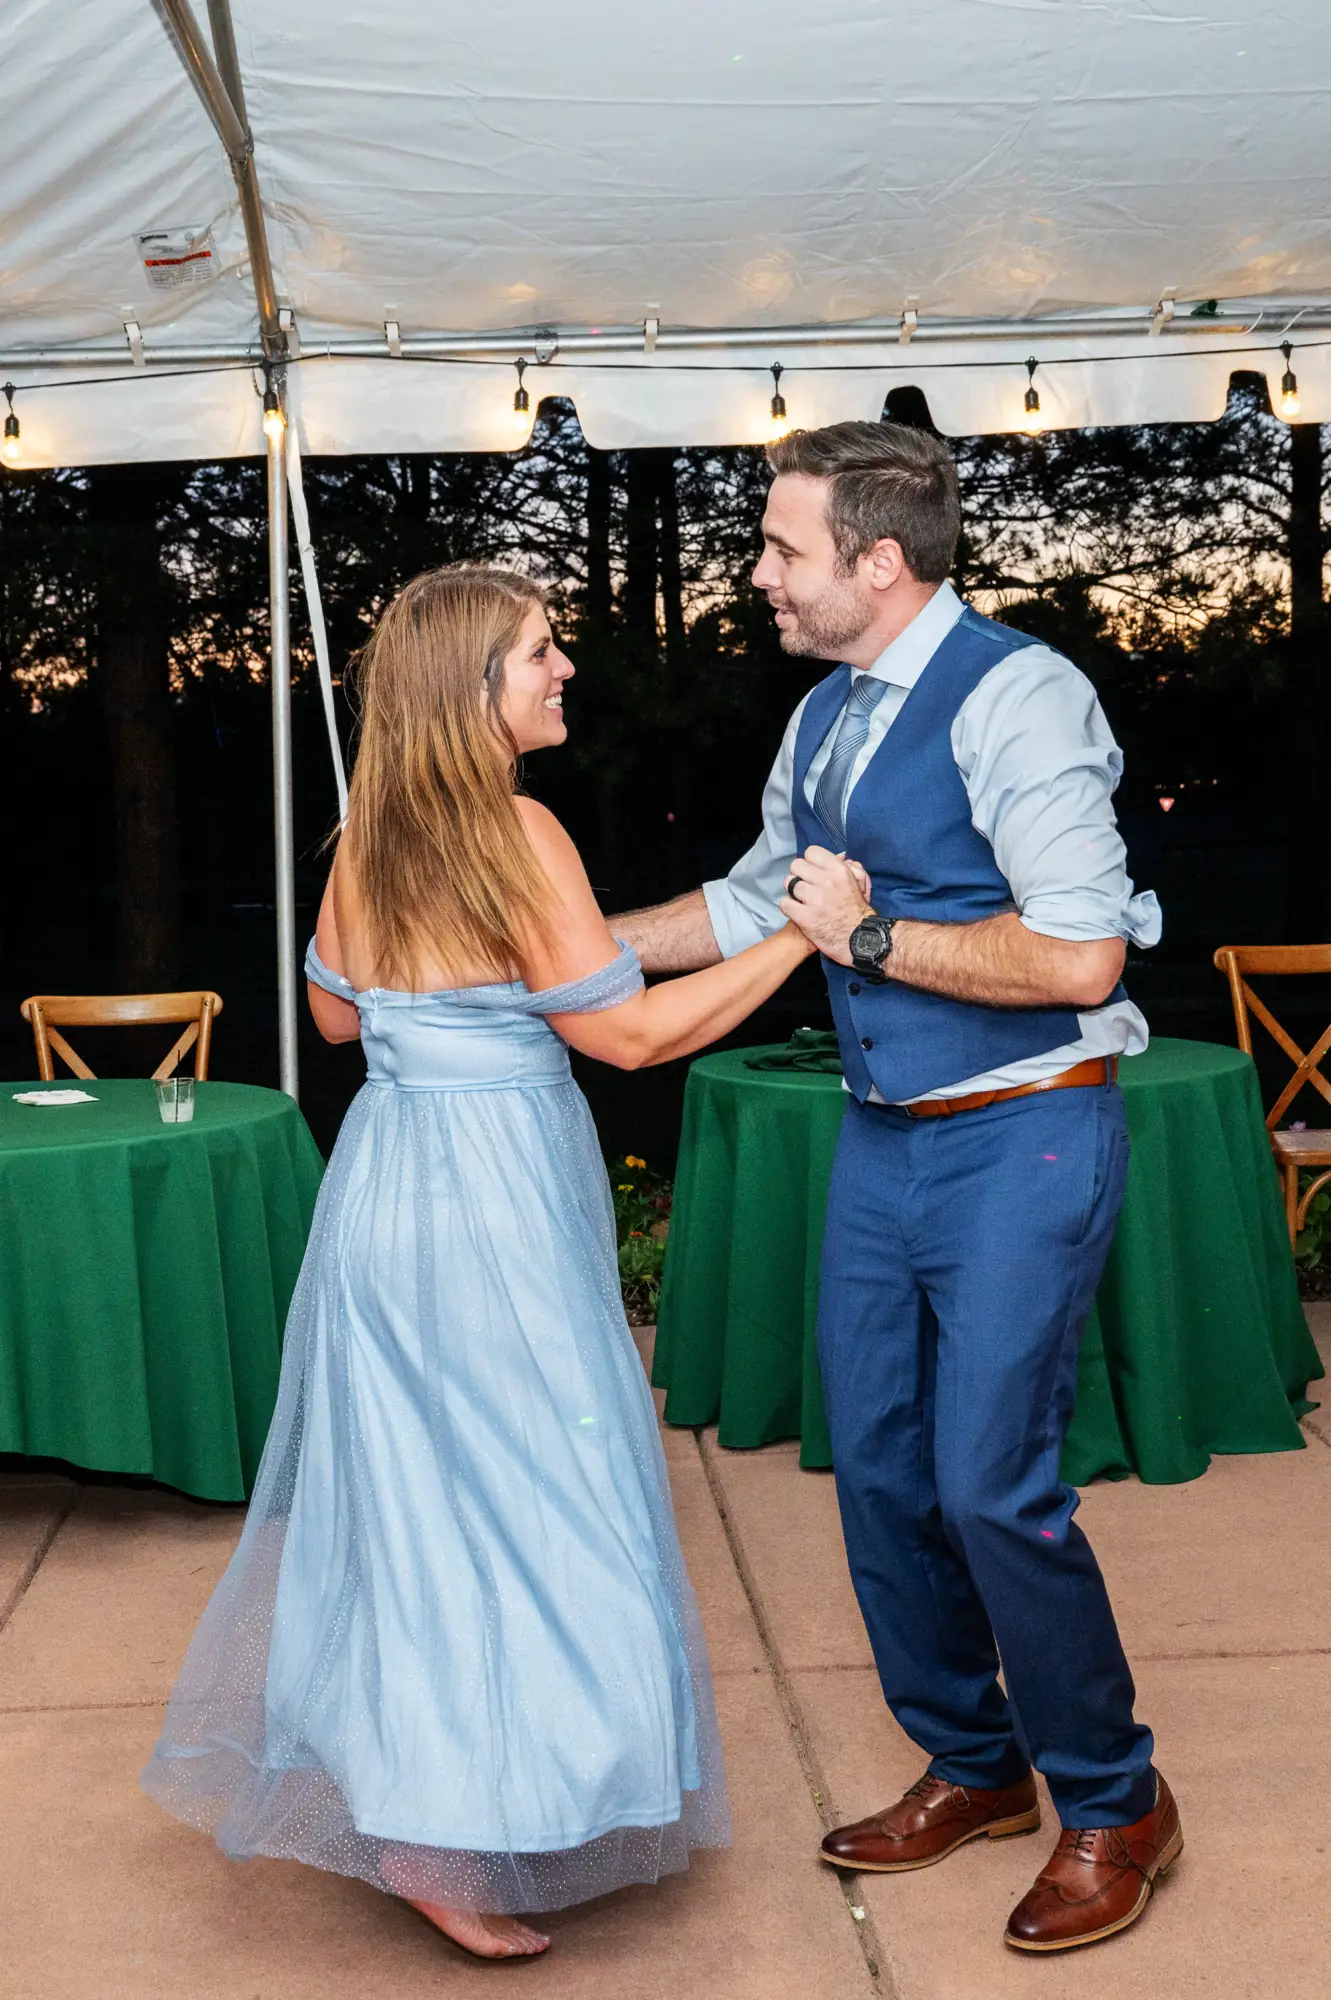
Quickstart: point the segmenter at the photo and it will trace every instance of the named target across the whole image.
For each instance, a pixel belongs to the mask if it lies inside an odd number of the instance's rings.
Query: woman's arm
[[[795,925],[788,926],[725,962],[638,993],[618,1005],[598,1012],[551,1015],[551,1023],[564,1040],[580,1051],[621,1068],[634,1069],[689,1054],[728,1033],[774,992],[813,949]],[[521,967],[528,988],[538,991],[588,976],[614,961],[619,949],[593,894],[577,850],[554,816],[532,800],[516,801],[525,828],[556,897],[555,916],[548,942],[533,944]]]
[[[359,1014],[354,1004],[328,992],[311,981],[307,981],[307,995],[312,1017],[321,1036],[331,1044],[358,1040],[360,1036]],[[336,865],[336,859],[322,899],[316,930],[316,947],[323,962],[331,970],[345,976],[345,967],[336,921],[333,884]]]

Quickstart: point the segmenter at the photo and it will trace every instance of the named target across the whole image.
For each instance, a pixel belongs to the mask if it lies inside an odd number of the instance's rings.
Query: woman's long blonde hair
[[[517,574],[479,565],[462,564],[423,573],[407,584],[390,604],[359,658],[360,736],[341,845],[354,879],[368,941],[383,979],[410,987],[427,955],[454,971],[477,967],[507,978],[517,971],[524,941],[548,935],[550,889],[513,806],[518,748],[502,716],[503,666],[532,607],[546,603],[541,588]]]

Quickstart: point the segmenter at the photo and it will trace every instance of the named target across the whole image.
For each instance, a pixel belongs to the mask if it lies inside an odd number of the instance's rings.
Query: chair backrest
[[[1276,946],[1222,947],[1215,952],[1213,962],[1228,979],[1240,1047],[1251,1056],[1252,1044],[1249,1010],[1265,1028],[1295,1066],[1293,1074],[1266,1116],[1266,1128],[1274,1130],[1297,1094],[1309,1084],[1331,1105],[1331,1085],[1318,1067],[1331,1048],[1330,1025],[1306,1055],[1250,986],[1246,975],[1310,975],[1331,973],[1331,945]]]
[[[169,1078],[192,1046],[195,1050],[194,1076],[199,1080],[207,1079],[213,1021],[224,1005],[219,995],[211,990],[175,993],[103,996],[32,995],[21,1004],[21,1014],[33,1028],[40,1077],[51,1082],[55,1076],[53,1054],[58,1054],[78,1078],[89,1079],[96,1075],[57,1030],[66,1026],[127,1026],[145,1024],[189,1024],[152,1075],[154,1082]]]

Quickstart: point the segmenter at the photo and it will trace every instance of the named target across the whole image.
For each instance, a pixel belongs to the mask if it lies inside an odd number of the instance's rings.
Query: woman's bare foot
[[[414,1908],[461,1947],[476,1956],[491,1959],[539,1955],[549,1948],[550,1938],[530,1928],[514,1918],[450,1907],[406,1897]]]

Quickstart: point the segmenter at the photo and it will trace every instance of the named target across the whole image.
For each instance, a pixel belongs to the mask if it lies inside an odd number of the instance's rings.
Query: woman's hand
[[[870,875],[859,862],[849,857],[842,857],[853,876],[867,904],[872,907],[872,887]]]
[[[801,927],[788,919],[779,935],[799,944],[802,959],[816,954],[818,947]]]

